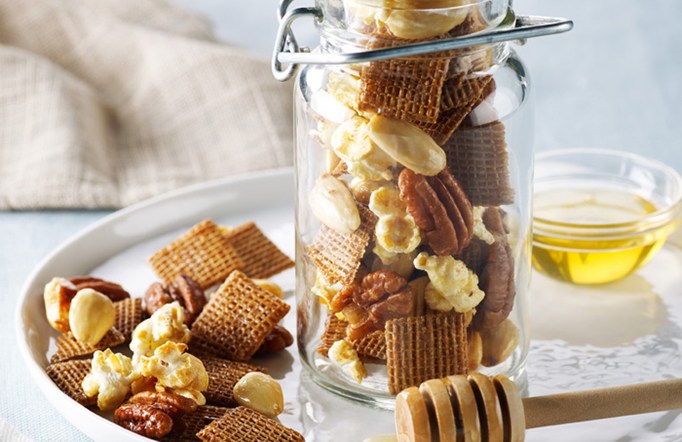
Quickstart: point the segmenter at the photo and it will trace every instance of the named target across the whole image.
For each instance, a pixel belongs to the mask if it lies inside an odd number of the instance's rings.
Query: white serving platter
[[[251,219],[290,256],[294,256],[294,183],[292,170],[287,169],[222,180],[182,189],[111,214],[65,242],[42,261],[27,279],[22,289],[16,315],[18,343],[28,371],[45,396],[64,417],[89,437],[98,441],[139,441],[150,440],[120,428],[108,419],[81,406],[60,391],[44,372],[54,348],[55,333],[45,318],[42,296],[43,287],[52,277],[91,274],[119,282],[135,296],[140,296],[156,278],[146,261],[151,254],[197,222],[209,218],[226,225],[238,225]],[[582,288],[556,282],[535,274],[530,295],[533,342],[528,362],[530,393],[535,395],[682,376],[682,252],[677,245],[668,244],[652,262],[636,274],[617,283],[602,287]],[[279,417],[282,423],[299,431],[310,441],[361,441],[368,436],[393,433],[393,416],[391,412],[372,409],[338,397],[314,384],[302,369],[294,345],[277,357],[259,360],[282,385],[285,397],[285,412]],[[594,442],[647,441],[682,441],[682,418],[679,411],[673,411],[534,430],[527,432],[527,441],[570,441],[581,440]],[[294,271],[290,270],[276,277],[287,293],[286,300],[293,306]],[[296,330],[294,307],[284,323],[290,331]]]

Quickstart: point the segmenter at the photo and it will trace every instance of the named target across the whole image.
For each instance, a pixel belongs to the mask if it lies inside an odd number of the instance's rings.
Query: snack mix
[[[255,354],[265,356],[277,353],[293,344],[294,338],[279,322],[289,311],[281,287],[266,279],[294,265],[252,222],[235,228],[221,227],[206,219],[149,259],[161,281],[152,283],[142,297],[134,298],[118,284],[91,276],[68,279],[56,276],[45,286],[44,297],[47,320],[60,334],[56,340],[57,348],[45,372],[63,392],[84,406],[112,412],[114,423],[145,437],[167,440],[245,440],[234,435],[260,435],[279,434],[287,440],[304,440],[301,435],[273,420],[284,411],[284,400],[279,382],[267,375],[265,369],[245,362]],[[215,282],[222,283],[209,297],[206,291]]]
[[[299,198],[307,202],[312,219],[299,226],[306,254],[303,263],[307,296],[318,301],[323,326],[315,328],[316,309],[310,307],[298,324],[311,343],[319,342],[316,353],[351,380],[361,384],[367,376],[366,363],[385,363],[386,391],[393,395],[427,380],[499,365],[509,359],[519,345],[519,331],[510,317],[516,293],[514,260],[505,207],[514,203],[505,127],[492,104],[497,91],[492,50],[480,47],[327,69],[320,87],[311,85],[304,105],[314,129],[310,135],[312,147],[299,147],[312,158],[320,158],[317,171],[309,164]],[[466,1],[431,2],[431,10],[415,1],[391,3],[348,0],[345,18],[363,49],[377,49],[479,32],[487,26],[479,8]]]

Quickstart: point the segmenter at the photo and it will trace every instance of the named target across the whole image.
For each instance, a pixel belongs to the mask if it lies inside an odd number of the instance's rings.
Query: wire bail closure
[[[288,11],[289,6],[295,0],[281,0],[279,8],[279,26],[271,65],[273,76],[280,81],[286,81],[294,76],[300,64],[322,64],[333,65],[370,62],[425,54],[480,45],[519,40],[569,32],[573,27],[573,21],[565,18],[534,16],[515,16],[514,27],[488,31],[470,35],[379,49],[346,53],[330,53],[310,52],[309,48],[299,46],[292,30],[292,25],[297,19],[308,16],[318,21],[324,20],[322,10],[316,7],[298,7]]]

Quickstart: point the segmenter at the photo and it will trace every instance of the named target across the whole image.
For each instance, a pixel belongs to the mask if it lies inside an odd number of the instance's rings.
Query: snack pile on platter
[[[507,206],[514,204],[515,192],[511,182],[506,130],[495,108],[494,50],[480,47],[329,69],[325,85],[311,93],[308,111],[317,126],[311,136],[324,151],[325,169],[308,185],[307,202],[320,230],[304,240],[306,265],[310,275],[309,292],[325,307],[327,319],[316,351],[360,384],[367,376],[366,363],[386,363],[387,390],[392,395],[424,381],[498,365],[509,358],[518,346],[521,333],[509,317],[515,298],[515,267]],[[487,28],[478,8],[465,1],[434,2],[434,8],[459,7],[434,13],[406,1],[405,8],[383,9],[370,2],[352,2],[356,31],[367,36],[365,48],[375,49],[473,33]]]
[[[221,227],[206,219],[148,259],[161,281],[152,283],[141,297],[133,297],[119,284],[91,276],[70,278],[55,277],[45,286],[44,297],[47,320],[60,333],[46,373],[62,391],[83,406],[111,412],[115,423],[138,434],[155,439],[170,440],[239,441],[246,440],[279,441],[304,441],[303,436],[275,420],[285,410],[281,386],[262,368],[249,363],[254,355],[264,356],[280,352],[293,343],[293,336],[279,323],[290,310],[280,287],[266,279],[295,265],[253,222],[234,228]]]

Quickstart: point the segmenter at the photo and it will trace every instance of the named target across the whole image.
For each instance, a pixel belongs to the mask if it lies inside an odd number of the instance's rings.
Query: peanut
[[[278,382],[268,375],[260,372],[250,372],[245,375],[238,381],[233,390],[233,394],[236,401],[241,405],[252,409],[270,418],[274,418],[282,412],[284,408],[283,394],[281,387]]]
[[[341,233],[349,234],[356,230],[361,224],[361,220],[357,206],[348,188],[338,179],[328,174],[324,174],[318,179],[309,195],[309,202],[311,210],[315,217],[322,223],[328,227]]]
[[[446,156],[444,151],[432,138],[419,128],[403,121],[391,119],[375,114],[369,121],[369,137],[375,144],[397,162],[419,174],[429,176],[435,176],[446,167]]]
[[[71,302],[71,306],[69,312],[69,323],[71,331],[78,342],[94,345],[101,340],[104,335],[110,330],[115,321],[115,311],[112,300],[104,295],[92,289],[81,289],[76,295]]]

